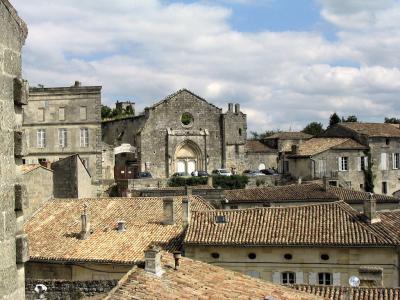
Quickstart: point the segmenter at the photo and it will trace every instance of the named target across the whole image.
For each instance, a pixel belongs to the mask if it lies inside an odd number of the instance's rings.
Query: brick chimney
[[[163,224],[166,225],[173,225],[175,224],[176,214],[175,210],[173,197],[164,197],[163,200]]]
[[[84,210],[82,215],[81,216],[81,226],[80,239],[83,240],[87,239],[90,235],[90,219],[89,215],[87,211],[88,206],[85,202],[84,206]]]
[[[376,200],[373,194],[371,193],[369,193],[368,199],[364,200],[364,204],[363,211],[364,215],[368,218],[368,223],[372,224],[377,223],[381,221],[376,212]]]
[[[162,250],[158,247],[153,245],[148,248],[148,249],[144,251],[145,253],[145,271],[152,273],[158,276],[160,276],[163,272],[163,270],[161,264],[161,254],[160,250]]]
[[[183,225],[185,226],[189,225],[190,220],[191,216],[190,207],[190,198],[188,197],[184,197],[182,201],[183,219]]]

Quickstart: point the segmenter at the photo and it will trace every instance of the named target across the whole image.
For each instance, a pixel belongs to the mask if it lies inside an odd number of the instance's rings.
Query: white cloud
[[[33,1],[15,0],[14,4],[29,26],[29,35],[24,51],[24,73],[33,85],[40,83],[50,86],[62,86],[72,84],[74,80],[81,80],[84,84],[103,85],[103,101],[109,104],[120,99],[133,99],[141,109],[151,104],[180,88],[185,87],[226,109],[227,102],[240,102],[244,111],[248,113],[249,130],[260,130],[281,128],[301,129],[308,121],[324,121],[335,110],[344,115],[357,114],[361,119],[382,121],[384,116],[400,114],[400,106],[397,102],[400,89],[400,30],[397,22],[400,16],[400,3],[387,0],[378,1],[366,0],[320,0],[322,18],[338,27],[337,41],[328,41],[320,32],[275,32],[243,33],[232,29],[229,24],[232,12],[221,4],[213,5],[208,2],[201,2],[193,4],[165,4],[157,0],[138,1],[124,0],[113,2],[103,0],[95,1],[62,0],[54,1],[39,0]]]

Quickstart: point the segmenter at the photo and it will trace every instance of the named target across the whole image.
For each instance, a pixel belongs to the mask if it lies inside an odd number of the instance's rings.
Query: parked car
[[[139,178],[143,179],[144,178],[152,178],[152,176],[150,172],[144,171],[146,172],[139,172],[138,177]]]
[[[226,169],[217,169],[212,171],[212,175],[228,176],[231,176],[232,175],[230,171]]]
[[[249,177],[258,176],[265,176],[265,174],[258,170],[244,170],[242,174]]]
[[[172,177],[182,177],[186,176],[185,172],[177,172],[173,174]]]
[[[195,171],[191,173],[191,176],[203,177],[207,177],[210,175],[205,171],[199,170],[201,171],[196,171]],[[197,172],[197,176],[196,173],[196,172]]]
[[[273,169],[264,169],[259,171],[266,175],[279,175],[277,171]]]

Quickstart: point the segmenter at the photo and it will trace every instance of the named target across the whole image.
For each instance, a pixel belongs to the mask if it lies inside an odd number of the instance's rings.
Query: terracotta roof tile
[[[339,286],[323,286],[301,285],[294,285],[289,287],[291,287],[299,291],[307,292],[313,295],[317,295],[323,297],[324,299],[337,300],[400,300],[400,288],[371,288],[365,287],[355,288]]]
[[[313,137],[312,135],[302,132],[278,132],[266,138],[267,139],[290,139],[288,140],[295,139],[308,139]]]
[[[287,300],[314,300],[322,298],[281,286],[247,276],[240,273],[209,264],[182,257],[180,261],[180,266],[178,270],[174,270],[174,264],[172,255],[164,252],[162,260],[163,268],[165,272],[159,277],[140,268],[135,268],[126,276],[121,280],[118,287],[110,293],[106,300],[145,299],[218,299],[225,300],[230,299],[234,300],[239,299],[265,299],[269,296],[274,299]]]
[[[340,123],[339,126],[342,126],[353,130],[361,134],[364,134],[373,137],[400,137],[400,129],[398,126],[392,124],[386,123],[366,123],[347,122],[343,123]]]
[[[392,233],[382,222],[371,224],[366,223],[364,216],[353,209],[343,201],[329,203],[289,207],[255,208],[232,210],[200,211],[192,213],[192,219],[185,238],[185,243],[189,244],[210,245],[238,245],[277,246],[281,245],[312,246],[320,245],[341,246],[393,246],[399,244],[399,240]],[[217,223],[217,216],[225,218],[225,222]]]
[[[321,185],[316,183],[311,183],[309,184],[297,184],[281,186],[248,189],[228,190],[224,192],[226,200],[230,203],[247,203],[281,202],[301,202],[306,204],[308,201],[313,202],[317,201],[326,202],[341,200],[343,200],[349,203],[359,203],[366,199],[368,199],[369,193],[365,192],[352,190],[339,187],[329,186],[326,192]],[[391,202],[398,203],[400,199],[385,195],[375,194],[374,197],[376,198],[378,203]]]
[[[163,203],[162,198],[111,198],[62,200],[58,199],[47,202],[41,209],[25,226],[25,231],[28,235],[30,247],[30,256],[32,260],[81,261],[112,262],[129,264],[144,260],[144,250],[152,243],[160,245],[163,249],[173,251],[180,247],[183,239],[184,229],[182,225],[182,197],[175,197],[174,201],[177,217],[176,225],[163,225]],[[88,206],[91,227],[94,231],[87,240],[81,240],[77,238],[81,228],[81,215],[85,202]],[[191,196],[191,210],[208,209],[213,208],[198,196]],[[116,223],[120,220],[125,220],[127,229],[122,233],[116,230]]]
[[[247,140],[245,147],[247,152],[264,153],[274,153],[278,151],[269,147],[261,142],[257,140]]]
[[[304,142],[300,145],[296,154],[292,154],[291,156],[311,156],[316,154],[321,153],[330,149],[348,150],[347,149],[363,150],[368,148],[349,138],[313,138]]]

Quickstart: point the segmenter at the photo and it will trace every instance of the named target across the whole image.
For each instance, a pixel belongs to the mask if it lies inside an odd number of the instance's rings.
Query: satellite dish
[[[359,278],[355,276],[351,276],[349,279],[349,283],[351,287],[358,287],[360,284],[360,280]]]

